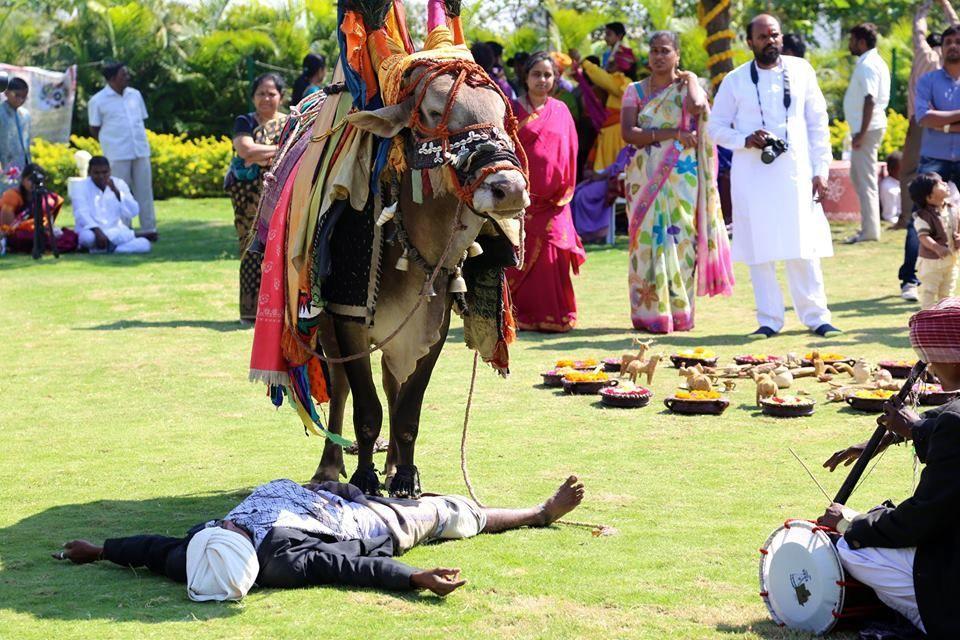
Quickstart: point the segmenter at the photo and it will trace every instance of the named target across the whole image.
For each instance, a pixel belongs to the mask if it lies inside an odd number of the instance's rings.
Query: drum
[[[819,635],[825,634],[841,623],[849,623],[883,615],[886,609],[870,588],[844,574],[839,555],[830,534],[836,532],[810,521],[796,519],[787,521],[772,533],[760,550],[759,580],[760,594],[774,622],[791,629],[810,632]]]

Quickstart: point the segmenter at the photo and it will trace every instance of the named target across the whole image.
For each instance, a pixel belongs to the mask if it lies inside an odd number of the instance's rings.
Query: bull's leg
[[[330,365],[331,385],[329,392],[330,397],[327,430],[342,436],[345,405],[350,389],[343,365]],[[342,447],[328,440],[326,440],[321,461],[313,477],[313,482],[336,481],[340,475],[346,476]]]
[[[345,404],[350,392],[349,384],[343,365],[331,364],[328,368],[331,376],[329,393],[330,397],[327,430],[342,436]],[[327,440],[320,463],[312,479],[313,482],[336,481],[341,475],[346,476],[342,447]],[[328,314],[321,314],[318,330],[318,338],[325,354],[329,357],[338,357],[340,353],[333,327],[333,320]]]
[[[382,425],[382,409],[373,380],[370,358],[366,356],[343,364],[353,399],[353,415],[355,435],[358,447],[358,463],[357,468],[349,481],[368,495],[378,495],[380,483],[373,461],[374,446]],[[341,353],[345,356],[364,351],[370,346],[366,328],[360,323],[334,320],[334,330]]]
[[[450,313],[448,308],[440,332],[440,339],[431,348],[427,355],[420,359],[410,377],[400,386],[395,405],[390,417],[391,444],[396,446],[396,471],[390,483],[389,491],[390,497],[419,499],[421,492],[418,470],[414,463],[414,453],[420,418],[423,397],[430,380],[431,375],[444,344],[449,326]]]
[[[397,403],[397,398],[400,388],[400,384],[384,362],[382,368],[382,374],[383,388],[387,398],[388,408],[388,415],[390,420],[390,424],[393,424],[393,418]],[[397,450],[394,430],[391,428],[385,465],[383,471],[385,479],[385,486],[389,490],[389,484],[396,472],[397,458]]]

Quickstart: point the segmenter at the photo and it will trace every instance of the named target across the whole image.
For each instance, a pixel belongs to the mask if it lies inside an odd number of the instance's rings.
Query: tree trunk
[[[715,92],[723,78],[726,74],[733,70],[733,60],[731,56],[731,47],[732,33],[726,33],[730,27],[730,0],[701,0],[700,23],[707,31],[707,43],[706,48],[710,58],[708,63],[711,80],[711,88]]]

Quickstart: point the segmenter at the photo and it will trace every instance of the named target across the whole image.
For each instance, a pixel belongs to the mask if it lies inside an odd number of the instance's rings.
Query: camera
[[[36,169],[35,168],[30,177],[35,189],[39,192],[46,192],[46,181],[47,177],[44,173]]]
[[[787,150],[788,146],[787,142],[774,136],[768,136],[762,149],[761,154],[761,159],[763,163],[768,164],[772,163]]]

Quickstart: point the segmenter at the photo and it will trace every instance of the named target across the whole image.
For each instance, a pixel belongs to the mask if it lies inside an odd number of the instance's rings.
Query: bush
[[[909,121],[906,117],[895,111],[888,109],[887,118],[887,126],[884,137],[878,151],[878,157],[882,161],[892,152],[903,148],[906,138]],[[830,134],[831,146],[834,158],[839,160],[842,156],[844,141],[850,134],[849,124],[842,120],[836,120],[830,126]]]
[[[160,134],[148,131],[147,135],[150,143],[154,193],[157,200],[172,197],[198,198],[223,195],[222,182],[233,153],[231,141],[225,137],[218,138],[212,137],[188,138],[184,135]],[[69,145],[52,143],[39,139],[33,141],[31,151],[33,160],[45,168],[48,174],[48,187],[61,194],[66,194],[67,179],[77,175],[76,167],[73,156],[77,150],[87,150],[92,156],[101,154],[100,145],[95,139],[73,135]]]

